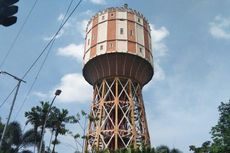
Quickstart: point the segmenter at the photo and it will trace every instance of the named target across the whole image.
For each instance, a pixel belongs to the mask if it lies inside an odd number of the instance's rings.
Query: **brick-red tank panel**
[[[116,41],[107,41],[107,52],[112,52],[116,50]]]
[[[151,50],[149,48],[149,32],[147,30],[147,24],[145,20],[144,22],[144,41],[145,47],[147,50]],[[146,28],[145,29],[145,27],[146,27]]]
[[[127,19],[133,21],[134,22],[135,21],[134,14],[129,12],[127,12]]]
[[[149,35],[148,31],[144,30],[144,37],[145,47],[148,51],[149,49]]]
[[[148,61],[150,61],[150,55],[151,57],[149,50],[145,50],[145,56]]]
[[[136,51],[136,43],[132,42],[128,42],[128,52],[130,53],[134,53],[135,55]]]
[[[128,48],[128,52],[133,53],[135,54],[136,52],[136,33],[135,24],[134,20],[135,22],[135,17],[133,13],[127,12],[127,32],[128,44],[127,42],[128,47],[126,48]]]
[[[143,25],[145,30],[148,30],[148,24],[145,19],[144,21],[143,19]]]
[[[108,21],[107,36],[107,40],[115,40],[116,38],[116,20],[110,20]]]
[[[91,43],[91,47],[97,44],[97,40],[98,30],[98,24],[97,26],[98,21],[98,17],[97,17],[93,19],[93,26],[92,30]]]
[[[96,55],[96,46],[95,46],[91,48],[90,57],[91,58],[95,57]]]
[[[136,34],[135,27],[135,23],[130,21],[128,21],[127,24],[127,36],[129,41],[134,41],[135,43],[136,39],[136,35],[135,32]]]
[[[98,23],[98,16],[93,19],[93,23],[92,27],[96,26]]]

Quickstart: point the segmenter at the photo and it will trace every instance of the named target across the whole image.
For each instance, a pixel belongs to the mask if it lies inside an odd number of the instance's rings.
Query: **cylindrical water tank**
[[[112,77],[117,76],[121,77],[130,78],[137,81],[143,86],[150,81],[153,75],[153,62],[151,38],[150,31],[150,27],[148,22],[142,14],[134,10],[127,8],[125,5],[124,7],[114,8],[109,8],[103,11],[98,13],[92,17],[87,26],[86,32],[85,43],[83,75],[88,82],[93,85],[98,81],[104,78]]]

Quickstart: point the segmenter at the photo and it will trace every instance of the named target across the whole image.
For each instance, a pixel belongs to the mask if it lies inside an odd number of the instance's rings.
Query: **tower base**
[[[115,150],[122,148],[126,148],[132,146],[135,148],[139,147],[143,144],[149,146],[150,146],[150,141],[145,112],[142,95],[142,86],[137,82],[133,80],[128,78],[115,77],[113,78],[106,78],[98,82],[94,85],[94,89],[93,100],[90,113],[91,119],[89,119],[89,124],[85,142],[85,151],[102,150],[104,149]]]

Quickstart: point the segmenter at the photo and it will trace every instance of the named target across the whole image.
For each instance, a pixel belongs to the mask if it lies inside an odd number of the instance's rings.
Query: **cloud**
[[[158,60],[156,60],[154,64],[155,71],[156,73],[154,75],[154,80],[160,81],[165,79],[165,73],[161,66],[159,65],[160,61]]]
[[[86,33],[85,33],[87,25],[89,20],[87,19],[85,19],[81,21],[76,23],[76,27],[79,33],[80,31],[82,38],[84,38]]]
[[[63,30],[62,28],[57,35],[56,34],[55,39],[57,39],[61,37],[65,32],[64,28]],[[51,36],[45,36],[43,39],[43,40],[48,41],[53,40],[51,39],[55,36],[53,35]]]
[[[168,49],[164,42],[164,39],[169,36],[169,32],[164,26],[159,28],[158,30],[155,26],[156,25],[150,24],[152,40],[153,50],[155,57],[158,57],[165,56]]]
[[[49,96],[45,93],[37,91],[33,92],[33,94],[34,95],[42,99],[44,99],[48,97]]]
[[[92,87],[87,83],[81,74],[75,73],[70,73],[72,74],[67,74],[62,77],[61,80],[60,84],[55,87],[55,89],[61,89],[62,91],[62,92],[58,99],[61,102],[66,102],[64,103],[71,102],[84,103],[90,101],[92,96],[91,94],[93,93],[92,91]]]
[[[161,59],[167,55],[168,48],[167,47],[164,41],[169,35],[169,31],[163,26],[159,28],[156,28],[154,24],[150,24],[151,31],[152,41],[154,59],[154,63],[155,75],[154,73],[153,81],[160,81],[165,79],[165,73],[162,67],[161,66]]]
[[[146,97],[150,102],[146,104],[147,119],[149,120],[149,126],[151,130],[150,134],[154,145],[166,144],[172,147],[175,146],[183,150],[188,150],[188,145],[199,145],[206,141],[210,139],[209,133],[211,126],[215,124],[217,117],[217,99],[223,97],[223,93],[217,93],[212,86],[216,86],[219,82],[214,80],[220,80],[212,77],[209,81],[208,79],[202,80],[201,84],[193,80],[190,80],[186,77],[187,71],[183,73],[183,72],[178,71],[178,73],[174,73],[169,76],[162,82],[160,86],[154,86],[151,93],[151,91],[147,93],[150,97]],[[188,66],[184,63],[180,62],[185,69]],[[200,73],[198,77],[203,77]],[[191,57],[187,56],[186,59]],[[191,139],[186,139],[189,137]]]
[[[89,1],[95,4],[101,4],[99,5],[105,4],[105,0],[91,0]]]
[[[75,58],[79,63],[82,62],[84,49],[84,44],[80,44],[78,45],[71,43],[73,44],[70,44],[62,48],[59,48],[57,54],[62,56],[71,57]]]
[[[71,28],[71,23],[72,25],[71,21],[66,22],[65,24],[59,32],[55,37],[55,39],[57,39],[64,35],[66,32],[67,31]],[[64,18],[64,14],[60,14],[57,19],[58,23],[61,24]],[[52,36],[45,36],[43,39],[43,40],[48,41],[50,41],[53,37],[55,35],[50,35]]]
[[[55,38],[57,39],[63,36],[64,35],[79,36],[75,34],[78,33],[80,33],[82,38],[85,38],[85,35],[86,27],[88,23],[90,17],[93,16],[94,12],[91,10],[88,10],[84,11],[79,14],[81,19],[79,21],[79,17],[77,18],[74,17],[68,20],[66,23]],[[63,13],[61,13],[57,18],[57,23],[61,24],[63,20],[65,17]],[[43,40],[48,41],[50,41],[53,37],[55,35],[51,35],[43,37]]]
[[[226,18],[221,16],[216,16],[214,19],[214,21],[210,23],[210,26],[209,31],[211,35],[215,38],[220,39],[230,39],[230,18]]]
[[[86,15],[91,17],[92,16],[96,13],[91,10],[87,10],[83,12],[81,12],[81,15],[85,16]]]
[[[64,13],[63,15],[62,13],[58,16],[57,21],[61,22],[64,18]]]
[[[80,13],[80,16],[82,16],[82,20],[76,19],[72,19],[71,24],[72,22],[72,27],[74,27],[73,29],[80,33],[83,39],[84,37],[85,39],[86,32],[86,28],[88,23],[90,19],[90,18],[96,13],[91,10],[87,10],[85,11]]]

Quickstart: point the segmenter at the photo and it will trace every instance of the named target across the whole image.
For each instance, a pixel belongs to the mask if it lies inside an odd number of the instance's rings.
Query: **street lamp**
[[[16,90],[13,100],[10,110],[7,120],[6,124],[5,124],[3,132],[1,137],[0,144],[0,149],[1,149],[3,141],[4,138],[6,133],[6,129],[9,123],[12,113],[16,99],[19,89],[21,82],[27,83],[25,81],[9,73],[4,71],[0,71],[0,74],[4,74],[8,75],[12,77],[18,81],[18,83],[16,87]]]
[[[56,89],[55,96],[56,96],[60,95],[62,91],[58,89],[57,91]]]
[[[60,95],[62,91],[58,89],[55,91],[55,96],[54,96],[50,105],[48,111],[46,115],[44,124],[43,125],[43,129],[44,129],[45,129],[49,114],[52,108],[52,106],[56,98],[56,97]],[[43,131],[41,135],[41,139],[39,148],[39,152],[37,153],[41,153],[42,145],[42,143],[44,135],[45,130],[44,130]]]

